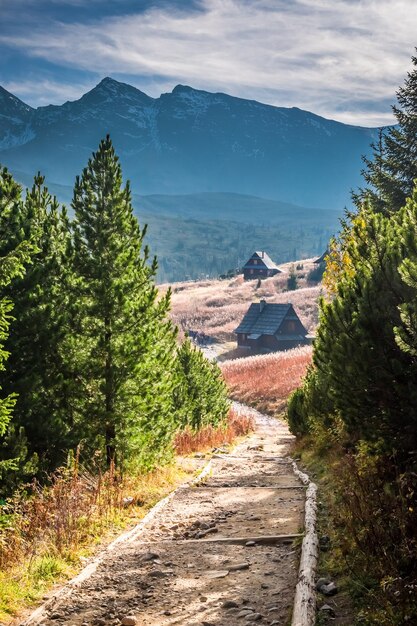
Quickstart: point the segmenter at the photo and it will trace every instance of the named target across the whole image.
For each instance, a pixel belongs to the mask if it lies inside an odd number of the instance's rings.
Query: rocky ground
[[[200,484],[181,488],[142,531],[105,555],[92,575],[22,624],[41,624],[45,626],[135,626],[240,626],[254,622],[271,626],[287,625],[291,614],[298,569],[300,534],[303,525],[304,488],[294,475],[287,457],[292,439],[284,423],[256,414],[256,431],[229,454],[221,451],[213,457],[211,470]]]

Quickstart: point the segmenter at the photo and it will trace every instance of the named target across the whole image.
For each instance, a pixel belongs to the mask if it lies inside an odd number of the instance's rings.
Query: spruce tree
[[[344,503],[342,524],[346,524],[360,571],[368,567],[374,580],[382,593],[373,597],[382,607],[388,598],[389,609],[380,613],[390,623],[403,624],[405,615],[412,621],[417,615],[415,603],[409,590],[414,588],[417,579],[415,541],[417,418],[417,244],[417,194],[413,189],[413,179],[417,177],[417,58],[413,58],[414,69],[398,93],[399,107],[393,108],[399,125],[380,134],[373,160],[366,161],[365,179],[369,186],[354,196],[357,212],[348,214],[338,238],[331,245],[324,277],[327,293],[320,306],[320,321],[314,345],[313,364],[300,390],[291,397],[289,414],[294,432],[310,430],[321,442],[328,441],[335,445],[339,455],[347,452],[349,475],[345,475],[343,457],[333,478],[337,500]],[[395,592],[385,584],[387,580],[399,582]]]
[[[350,264],[346,272],[340,275],[335,296],[329,302],[322,301],[320,323],[315,344],[313,359],[320,376],[326,380],[326,388],[334,407],[334,412],[341,415],[353,441],[382,439],[388,447],[408,448],[417,444],[417,410],[417,386],[409,383],[417,378],[417,364],[397,344],[395,330],[401,323],[399,308],[402,302],[412,294],[402,280],[398,268],[406,252],[402,244],[402,211],[394,219],[363,210],[352,226],[349,240],[344,241],[349,255]]]
[[[407,295],[399,305],[402,323],[396,329],[397,343],[405,352],[409,354],[415,359],[417,356],[417,236],[417,189],[415,189],[412,197],[407,201],[406,206],[402,212],[404,216],[402,231],[402,243],[406,254],[399,268],[400,274],[404,282],[409,287]]]
[[[404,84],[397,92],[398,106],[393,106],[394,115],[397,121],[396,125],[385,129],[381,129],[378,140],[373,146],[374,154],[372,159],[363,158],[366,166],[363,175],[368,186],[353,195],[356,204],[359,208],[366,198],[370,200],[374,211],[390,214],[395,212],[405,205],[406,198],[411,197],[415,180],[417,175],[417,57],[412,57],[414,68],[409,72]]]
[[[170,443],[175,426],[172,414],[172,393],[176,383],[173,362],[175,347],[175,331],[166,316],[169,308],[170,292],[158,299],[154,280],[157,268],[156,259],[150,260],[148,248],[142,246],[146,228],[140,229],[132,208],[129,183],[123,187],[121,167],[108,135],[101,143],[75,184],[72,206],[75,214],[73,259],[74,275],[72,298],[74,309],[73,341],[77,384],[74,388],[73,404],[80,431],[90,445],[104,448],[107,464],[128,459],[146,467],[160,461]]]

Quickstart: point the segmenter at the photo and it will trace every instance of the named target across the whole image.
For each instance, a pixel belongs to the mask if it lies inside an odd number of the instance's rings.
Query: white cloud
[[[32,79],[23,81],[3,81],[2,86],[7,90],[31,106],[32,102],[36,102],[36,106],[43,106],[56,103],[61,103],[65,101],[78,99],[81,95],[91,88],[94,84],[84,83],[75,85],[58,82],[51,80],[37,80]]]
[[[92,24],[77,24],[47,23],[44,30],[35,30],[24,37],[2,35],[0,41],[24,49],[30,55],[101,75],[131,75],[135,85],[135,76],[147,77],[162,76],[169,86],[182,82],[198,88],[225,91],[237,96],[254,98],[281,106],[296,106],[347,122],[369,124],[389,123],[392,119],[388,103],[395,100],[394,94],[410,65],[409,58],[416,44],[417,4],[411,0],[201,0],[204,11],[187,13],[155,7],[142,14],[102,19]]]

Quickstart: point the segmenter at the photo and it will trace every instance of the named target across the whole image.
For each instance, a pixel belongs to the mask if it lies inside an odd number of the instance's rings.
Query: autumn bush
[[[249,357],[223,362],[221,368],[232,398],[255,407],[270,414],[275,414],[283,410],[290,393],[297,388],[311,360],[312,347],[306,346],[287,351]]]

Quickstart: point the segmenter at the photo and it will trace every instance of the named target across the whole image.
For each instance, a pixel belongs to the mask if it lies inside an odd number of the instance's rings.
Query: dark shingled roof
[[[275,335],[279,329],[285,317],[292,307],[292,304],[264,303],[261,311],[261,303],[252,303],[240,324],[235,330],[234,333],[242,333],[254,335]]]
[[[328,255],[329,254],[329,250],[327,248],[324,253],[319,257],[313,261],[315,264],[319,264],[325,261],[325,259]]]
[[[262,262],[263,262],[267,269],[278,269],[276,265],[265,251],[255,251],[252,256],[246,263],[243,268],[259,268],[259,266],[253,264],[253,259],[254,255],[257,255]]]

